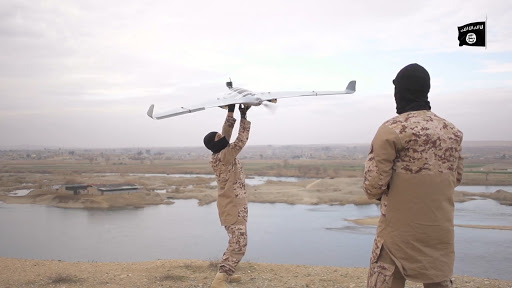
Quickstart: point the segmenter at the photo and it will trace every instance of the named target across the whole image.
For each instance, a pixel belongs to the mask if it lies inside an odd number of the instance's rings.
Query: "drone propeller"
[[[228,89],[232,89],[233,88],[233,84],[231,78],[229,78],[229,82],[226,82],[226,85]]]
[[[262,103],[262,106],[269,110],[271,113],[275,113],[277,109],[277,106],[275,104],[271,104],[267,102],[263,102],[265,103]]]

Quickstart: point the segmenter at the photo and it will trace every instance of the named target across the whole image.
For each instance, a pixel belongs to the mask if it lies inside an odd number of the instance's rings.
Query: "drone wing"
[[[219,107],[223,107],[232,104],[236,104],[241,102],[236,99],[220,99],[215,101],[191,106],[183,107],[178,108],[171,110],[155,113],[154,112],[154,103],[148,108],[147,115],[151,118],[157,120],[178,116],[185,114],[201,111],[205,110],[206,108]]]
[[[332,95],[353,94],[356,90],[356,81],[354,80],[349,82],[345,90],[337,91],[299,91],[277,92],[260,92],[255,95],[263,100],[270,101],[276,100],[282,98],[301,97],[310,96],[323,96]]]

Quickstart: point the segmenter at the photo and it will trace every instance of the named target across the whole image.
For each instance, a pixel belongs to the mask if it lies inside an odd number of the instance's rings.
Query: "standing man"
[[[225,227],[229,238],[228,246],[222,258],[218,272],[210,288],[227,288],[227,282],[237,282],[241,280],[240,275],[234,275],[235,270],[245,253],[247,245],[247,229],[248,207],[247,194],[245,184],[245,177],[241,163],[236,157],[241,151],[247,142],[250,130],[251,122],[246,119],[246,114],[250,107],[239,105],[241,120],[237,139],[231,144],[229,143],[236,120],[233,116],[235,105],[233,104],[228,106],[228,113],[222,129],[222,134],[215,132],[211,132],[204,137],[204,145],[213,152],[210,162],[212,168],[216,175],[218,188],[218,197],[217,204],[221,225]]]
[[[462,181],[463,161],[461,154],[462,132],[451,123],[432,112],[428,98],[430,87],[430,76],[426,69],[417,64],[410,64],[401,69],[393,81],[397,116],[383,123],[379,128],[372,142],[364,173],[364,190],[368,198],[380,200],[381,214],[373,247],[367,283],[368,288],[404,288],[406,280],[423,283],[424,287],[433,288],[452,287],[451,279],[453,273],[454,259],[454,188]]]

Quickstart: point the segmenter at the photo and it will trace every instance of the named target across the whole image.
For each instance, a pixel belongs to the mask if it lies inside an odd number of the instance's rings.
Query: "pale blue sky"
[[[209,1],[8,1],[0,1],[0,146],[37,145],[57,147],[121,147],[200,146],[206,132],[221,129],[226,110],[212,109],[179,117],[155,121],[146,116],[148,106],[155,103],[155,109],[167,109],[212,100],[226,91],[224,84],[230,76],[236,86],[256,91],[301,90],[342,90],[350,80],[357,80],[357,92],[352,95],[284,99],[278,102],[273,112],[261,107],[250,109],[249,118],[253,123],[250,145],[289,144],[369,143],[381,122],[395,115],[392,79],[403,66],[417,62],[429,70],[432,80],[430,98],[433,111],[457,125],[463,131],[466,140],[512,140],[512,47],[512,1],[299,1]],[[457,26],[485,20],[487,15],[487,48],[458,47]]]

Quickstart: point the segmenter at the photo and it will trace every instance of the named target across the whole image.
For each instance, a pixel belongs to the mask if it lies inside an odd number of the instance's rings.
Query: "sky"
[[[221,129],[227,111],[217,108],[161,120],[154,120],[145,115],[149,106],[155,103],[155,112],[214,100],[226,92],[225,82],[231,78],[235,86],[255,91],[343,90],[350,80],[357,80],[357,92],[349,95],[281,99],[271,110],[261,106],[250,109],[247,117],[252,123],[249,145],[334,144],[369,143],[380,125],[386,120],[396,115],[392,81],[401,67],[417,62],[429,71],[431,78],[430,100],[433,112],[455,124],[463,132],[465,141],[512,141],[512,1],[444,1],[346,1],[342,0],[174,1],[102,1],[34,1],[1,0],[0,8],[0,147],[35,146],[73,148],[164,147],[201,146],[204,134]],[[458,46],[458,26],[487,19],[487,48]]]

